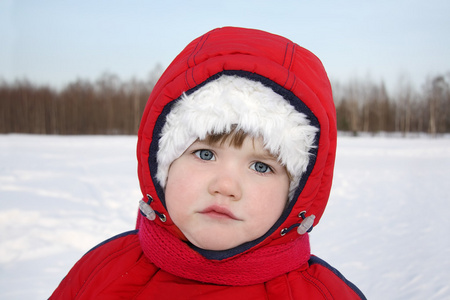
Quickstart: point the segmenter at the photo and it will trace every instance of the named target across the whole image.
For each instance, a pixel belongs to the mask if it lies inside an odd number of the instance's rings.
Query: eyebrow
[[[278,160],[276,156],[272,155],[269,151],[264,149],[266,151],[259,151],[255,152],[255,156],[260,159],[266,160],[270,160],[278,162]]]

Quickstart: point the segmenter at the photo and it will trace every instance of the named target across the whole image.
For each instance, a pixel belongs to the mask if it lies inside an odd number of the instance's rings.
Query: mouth
[[[226,208],[219,206],[215,205],[213,205],[209,207],[200,212],[202,214],[215,219],[226,219],[239,220],[231,211]]]

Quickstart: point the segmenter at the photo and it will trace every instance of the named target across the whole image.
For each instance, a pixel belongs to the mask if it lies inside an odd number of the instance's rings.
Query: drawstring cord
[[[153,199],[148,193],[147,196],[148,200],[146,203],[142,198],[139,202],[139,206],[141,214],[151,221],[155,221],[156,215],[159,217],[162,222],[165,222],[167,219],[165,215],[154,210],[152,208],[150,205],[153,201]]]
[[[297,232],[298,234],[302,235],[308,232],[308,233],[312,231],[315,217],[315,215],[311,215],[307,217],[305,217],[305,213],[307,213],[303,211],[298,215],[303,219],[299,226],[298,225]]]
[[[308,232],[308,233],[312,231],[315,217],[315,215],[311,215],[307,217],[305,216],[306,212],[307,211],[303,211],[298,215],[301,219],[302,217],[302,222],[300,223],[295,224],[287,228],[283,228],[280,233],[282,237],[283,236],[285,235],[292,230],[292,229],[297,228],[297,233],[301,235],[302,235]]]

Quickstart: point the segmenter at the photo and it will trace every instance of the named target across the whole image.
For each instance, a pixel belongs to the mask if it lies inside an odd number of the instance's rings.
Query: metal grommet
[[[298,216],[300,218],[305,219],[305,217],[306,211],[303,211],[299,213]]]
[[[152,199],[151,195],[147,194],[146,197],[147,195],[148,202],[147,203],[149,204],[153,202],[153,197]]]
[[[165,215],[164,214],[160,214],[159,217],[162,222],[166,222],[167,219]]]
[[[287,235],[285,234],[288,232],[288,228],[283,228],[280,233],[281,236]]]

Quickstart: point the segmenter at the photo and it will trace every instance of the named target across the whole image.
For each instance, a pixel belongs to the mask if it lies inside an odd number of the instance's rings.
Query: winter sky
[[[282,35],[309,49],[321,58],[332,80],[344,82],[354,79],[369,79],[376,82],[384,81],[389,88],[394,88],[400,77],[407,77],[418,89],[428,77],[450,72],[450,0],[347,1],[303,1],[299,0],[267,1],[261,0],[201,1],[168,0],[160,1],[127,1],[105,0],[96,1],[18,0],[1,0],[0,5],[0,78],[10,83],[14,80],[27,78],[34,83],[60,87],[79,78],[95,81],[103,72],[110,72],[125,80],[132,78],[145,79],[157,63],[165,67],[190,41],[211,29],[229,25],[256,28]]]

